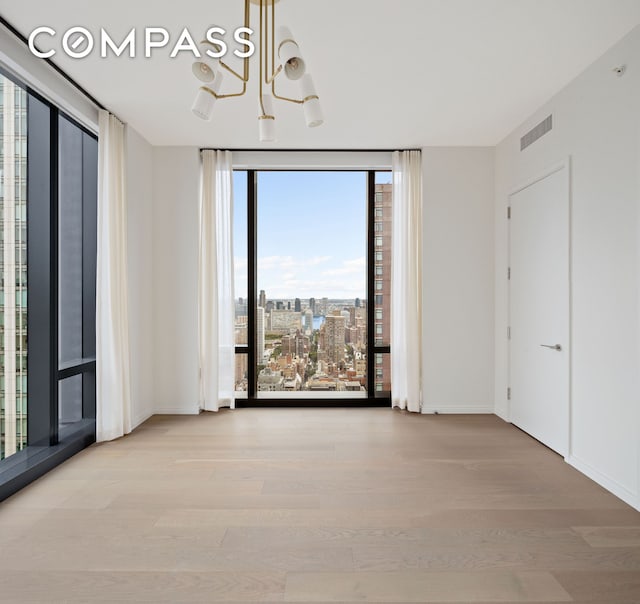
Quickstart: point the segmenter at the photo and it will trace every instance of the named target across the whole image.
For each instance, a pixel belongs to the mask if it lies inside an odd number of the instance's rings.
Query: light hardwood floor
[[[383,409],[246,409],[196,416],[157,416],[121,440],[91,447],[0,505],[0,601],[5,602],[388,602],[600,602],[605,604],[640,602],[640,514],[564,463],[561,458],[517,429],[492,416],[421,416]]]

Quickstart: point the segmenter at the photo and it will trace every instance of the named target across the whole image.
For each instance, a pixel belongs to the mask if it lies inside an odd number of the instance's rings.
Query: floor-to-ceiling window
[[[0,476],[0,500],[95,439],[95,292],[97,173],[97,137],[26,85],[8,74],[0,72]]]
[[[58,162],[59,184],[58,207],[58,430],[71,429],[85,420],[92,421],[95,417],[95,365],[96,343],[95,320],[97,172],[98,146],[96,138],[62,114],[58,119],[59,153]]]
[[[389,328],[391,249],[391,184],[389,172],[362,170],[243,170],[234,172],[234,214],[236,381],[237,398],[254,402],[303,402],[314,400],[344,402],[386,403],[390,396],[389,358],[390,352]]]
[[[27,93],[25,89],[0,73],[0,408],[0,461],[27,447],[27,229]]]

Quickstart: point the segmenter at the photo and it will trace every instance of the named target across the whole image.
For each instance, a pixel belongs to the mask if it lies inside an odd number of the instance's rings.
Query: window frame
[[[375,361],[377,353],[391,354],[390,345],[384,345],[378,342],[372,337],[367,337],[367,382],[366,397],[356,398],[333,397],[329,398],[318,398],[289,396],[280,398],[259,398],[257,384],[257,309],[258,299],[257,276],[257,225],[258,173],[274,171],[287,171],[319,172],[348,171],[366,173],[367,217],[367,300],[376,301],[376,277],[375,272],[377,259],[376,250],[383,246],[382,238],[376,228],[376,207],[381,199],[380,193],[376,193],[376,173],[391,172],[391,168],[360,169],[312,168],[304,167],[256,168],[234,167],[234,171],[247,172],[247,298],[255,303],[248,304],[247,332],[248,330],[247,344],[235,345],[235,354],[246,354],[248,360],[246,397],[236,397],[235,402],[236,407],[305,406],[388,406],[391,402],[391,392],[382,393],[376,388]],[[375,331],[375,303],[367,307],[367,333],[373,335]],[[236,199],[234,203],[241,203],[241,199]]]
[[[0,73],[27,92],[27,136],[27,201],[25,210],[27,221],[27,295],[29,303],[27,311],[28,354],[27,395],[22,397],[27,399],[27,447],[0,461],[0,502],[92,443],[96,441],[95,383],[95,356],[79,359],[64,366],[58,366],[58,274],[59,158],[58,119],[66,119],[97,142],[98,136],[24,82],[0,67]],[[94,157],[82,157],[83,198],[83,253],[97,243],[97,144]],[[83,420],[63,429],[58,425],[58,381],[73,375],[83,375]],[[95,278],[96,262],[82,273],[83,305],[83,342],[95,336],[95,320],[85,313],[95,312]],[[95,178],[89,179],[84,188],[85,162],[95,160]]]

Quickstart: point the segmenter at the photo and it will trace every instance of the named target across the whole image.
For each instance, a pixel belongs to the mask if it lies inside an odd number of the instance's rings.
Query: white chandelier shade
[[[305,74],[306,68],[306,64],[300,52],[298,45],[294,40],[291,31],[286,27],[279,27],[278,32],[278,57],[284,69],[285,76],[291,80],[298,80]]]
[[[323,115],[319,100],[312,78],[310,74],[305,74],[300,81],[301,94],[303,101],[303,108],[306,124],[309,128],[320,126],[324,121]]]
[[[197,79],[204,83],[209,83],[213,81],[219,69],[219,60],[211,57],[207,54],[207,50],[211,50],[214,49],[213,45],[203,40],[198,46],[198,50],[201,56],[201,58],[195,61],[192,65],[192,72]]]
[[[214,106],[217,100],[217,95],[224,78],[222,72],[217,72],[210,86],[202,86],[198,91],[196,98],[192,107],[192,112],[198,117],[206,121],[210,121],[213,113]]]
[[[260,109],[261,113],[258,117],[259,125],[259,134],[260,142],[274,142],[276,139],[275,122],[275,118],[273,114],[273,104],[271,95],[267,94],[263,94]]]

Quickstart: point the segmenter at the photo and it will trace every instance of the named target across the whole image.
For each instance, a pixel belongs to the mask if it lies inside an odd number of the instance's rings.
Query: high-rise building
[[[316,315],[316,302],[315,298],[309,298],[309,307],[313,314],[314,315]]]
[[[235,354],[235,392],[247,391],[247,386],[248,355],[244,354]]]
[[[256,356],[258,364],[262,364],[265,350],[265,311],[263,307],[259,306],[257,309],[256,318],[256,330],[257,334],[256,343],[257,350],[256,351]]]
[[[2,277],[0,311],[0,351],[3,361],[0,367],[0,378],[3,385],[0,391],[0,460],[24,448],[27,443],[27,290],[26,207],[27,161],[26,151],[27,131],[26,127],[27,97],[25,90],[17,86],[10,80],[0,75],[0,179],[0,211],[2,240],[0,244],[0,273]]]
[[[322,316],[326,316],[328,314],[328,310],[329,306],[328,298],[324,297],[321,301],[320,306],[320,312],[318,313]]]
[[[302,329],[302,318],[301,313],[289,310],[273,310],[270,314],[271,321],[270,324],[270,331],[279,332],[284,334],[293,333],[298,329]]]
[[[390,322],[391,268],[392,184],[375,184],[375,221],[374,225],[375,235],[374,269],[375,277],[374,300],[373,308],[370,307],[370,312],[374,312],[374,333],[367,336],[374,338],[375,345],[385,345],[390,344]],[[374,383],[377,392],[389,392],[391,388],[390,379],[390,354],[376,355],[375,369],[376,373]]]
[[[264,308],[262,309],[266,308],[266,297],[265,290],[260,290],[259,297],[258,306]]]
[[[304,331],[306,335],[311,335],[313,331],[313,311],[309,308],[304,311],[303,316],[303,325]]]
[[[325,321],[324,340],[324,344],[326,352],[326,358],[328,362],[337,364],[344,360],[345,356],[345,325],[346,321],[345,316],[331,315],[326,317]]]
[[[247,300],[240,297],[235,304],[235,317],[245,316],[249,315],[248,314],[248,309]]]
[[[236,316],[235,321],[235,345],[246,345],[248,342],[248,316]]]
[[[367,345],[367,325],[365,317],[356,317],[355,325],[357,330],[357,337],[356,342],[359,346],[363,347]]]
[[[301,302],[300,298],[295,298],[294,307],[295,312],[301,312]]]
[[[283,336],[281,342],[283,356],[289,354],[302,358],[309,354],[310,342],[309,337],[306,336],[298,329],[295,334]]]
[[[358,329],[355,327],[347,327],[345,330],[345,342],[354,346],[358,346]]]

